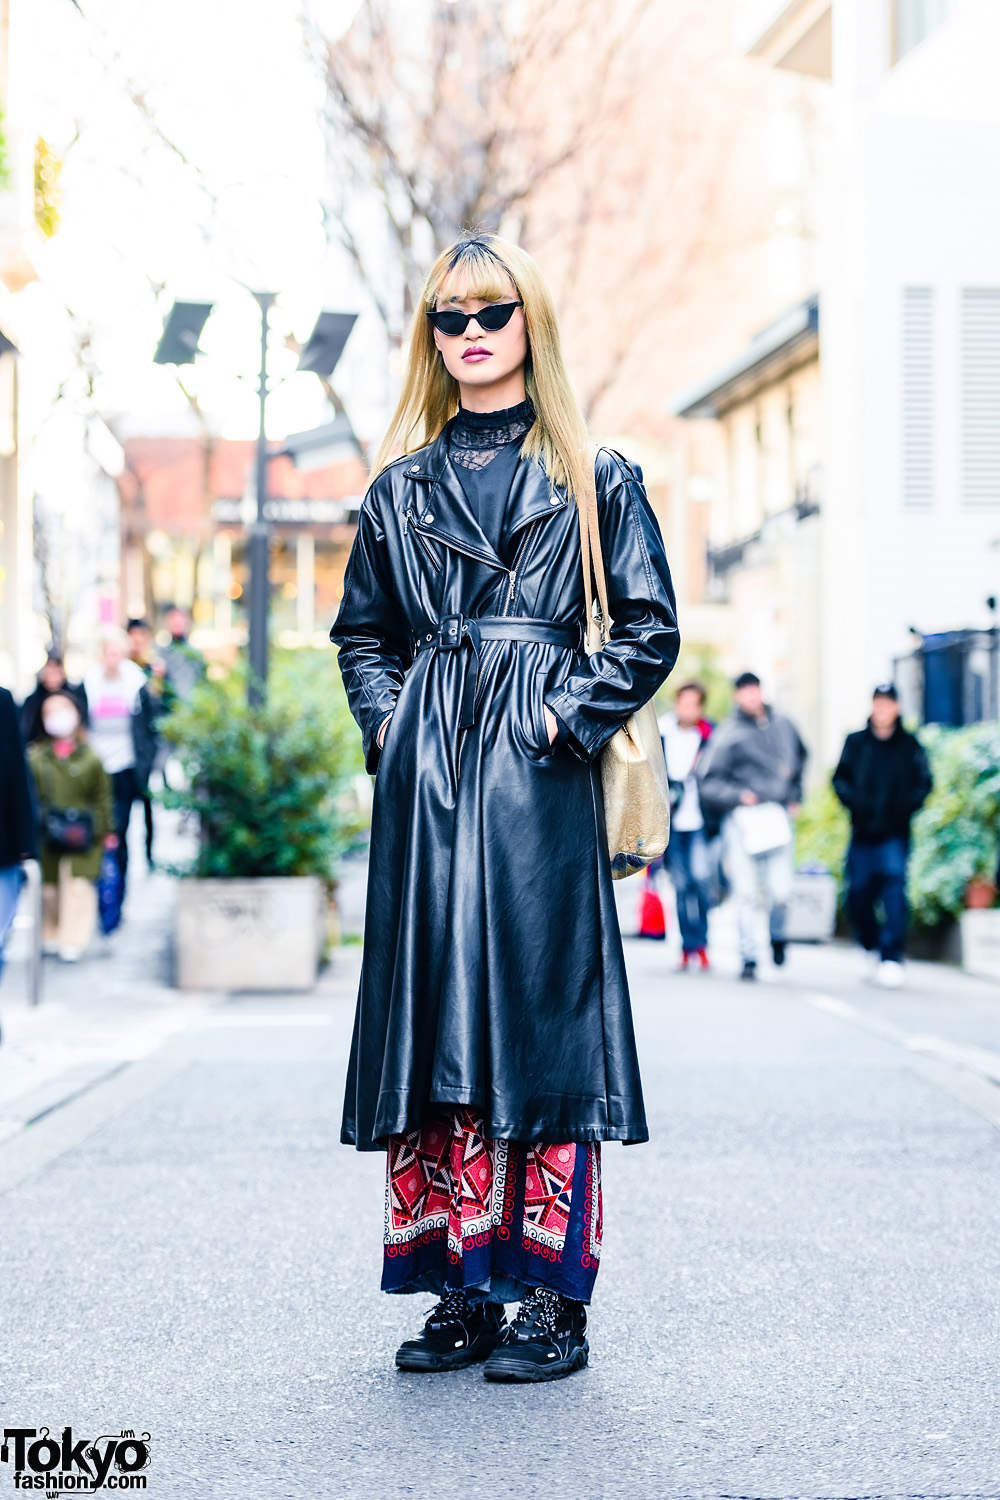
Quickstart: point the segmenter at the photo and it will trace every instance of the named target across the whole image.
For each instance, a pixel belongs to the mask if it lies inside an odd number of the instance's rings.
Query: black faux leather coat
[[[429,1102],[478,1105],[489,1137],[550,1142],[647,1138],[621,939],[614,904],[597,754],[608,739],[666,678],[679,647],[672,584],[659,530],[636,471],[608,448],[597,456],[598,506],[614,633],[606,650],[587,658],[580,649],[584,608],[577,511],[534,460],[517,464],[498,556],[475,521],[449,454],[446,430],[432,445],[393,464],[375,480],[363,503],[338,618],[332,632],[352,712],[362,730],[368,770],[376,777],[363,964],[341,1138],[363,1150],[417,1127]],[[550,748],[542,705],[555,713],[561,729]],[[376,731],[392,712],[381,756]]]

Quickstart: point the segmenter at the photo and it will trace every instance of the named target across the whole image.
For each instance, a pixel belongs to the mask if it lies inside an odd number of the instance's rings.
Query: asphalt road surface
[[[939,967],[913,966],[907,991],[887,996],[861,984],[847,951],[794,949],[785,970],[741,986],[726,952],[715,975],[673,976],[665,946],[628,944],[652,1143],[638,1148],[605,1147],[605,1252],[591,1319],[591,1367],[540,1389],[487,1385],[478,1369],[424,1378],[395,1372],[392,1353],[433,1299],[381,1297],[379,1285],[383,1158],[341,1149],[337,1137],[358,955],[346,949],[314,996],[227,997],[149,1053],[0,1145],[0,1371],[4,1424],[94,1436],[129,1428],[151,1434],[150,1497],[239,1496],[462,1500],[703,1497],[969,1500],[1000,1496],[997,1396],[1000,1262],[1000,988]],[[0,1465],[0,1498],[13,1493],[12,1465]]]

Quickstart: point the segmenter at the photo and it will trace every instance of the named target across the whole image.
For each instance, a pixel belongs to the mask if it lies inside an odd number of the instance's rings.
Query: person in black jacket
[[[415,309],[402,395],[361,509],[332,640],[375,787],[364,956],[341,1137],[359,1150],[388,1150],[383,1290],[440,1297],[422,1330],[399,1347],[395,1364],[406,1371],[442,1372],[480,1363],[489,1380],[533,1383],[567,1376],[588,1363],[587,1314],[600,1261],[601,1143],[648,1139],[602,797],[600,751],[667,678],[679,650],[674,596],[662,538],[637,468],[604,446],[593,455],[560,352],[554,303],[537,266],[520,247],[487,233],[464,238],[438,257]],[[585,595],[579,520],[592,485],[595,489],[612,637],[591,656],[584,651]],[[517,1301],[520,1311],[508,1324],[504,1304]]]
[[[29,780],[14,701],[9,691],[0,687],[0,972],[2,972],[4,946],[15,912],[23,876],[22,865],[26,859],[37,857],[37,831]]]
[[[20,713],[20,726],[22,738],[26,746],[44,740],[45,734],[42,718],[42,706],[48,697],[57,693],[67,695],[75,702],[85,726],[87,722],[87,700],[82,684],[68,681],[62,657],[55,650],[50,650],[38,675],[35,689],[24,699]]]
[[[848,907],[858,940],[873,964],[879,983],[895,988],[903,981],[902,961],[907,922],[906,877],[910,822],[929,794],[933,783],[926,755],[918,739],[902,727],[896,688],[889,682],[875,688],[871,715],[865,729],[848,735],[833,780],[834,792],[851,815],[852,839],[847,858]],[[875,908],[880,902],[884,920],[880,923]]]

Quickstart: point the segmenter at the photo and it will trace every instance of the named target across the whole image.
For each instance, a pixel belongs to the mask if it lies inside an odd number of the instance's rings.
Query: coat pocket
[[[534,758],[541,759],[554,753],[554,746],[550,741],[544,713],[544,696],[546,689],[547,672],[543,669],[532,674],[530,693],[532,728],[532,750]]]
[[[425,558],[437,572],[441,572],[442,562],[437,552],[436,546],[431,540],[421,533],[417,525],[412,510],[407,510],[404,517],[403,527],[404,537],[408,533],[412,536],[419,550],[423,552]]]

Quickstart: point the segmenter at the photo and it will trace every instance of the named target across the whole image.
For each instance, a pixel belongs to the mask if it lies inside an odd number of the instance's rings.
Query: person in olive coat
[[[562,363],[552,298],[532,258],[495,235],[463,239],[434,264],[414,320],[404,392],[364,501],[332,638],[375,785],[364,958],[343,1121],[343,1140],[362,1150],[388,1149],[388,1194],[383,1289],[434,1293],[441,1299],[421,1333],[396,1352],[400,1368],[433,1372],[483,1360],[488,1379],[534,1381],[567,1375],[587,1362],[586,1316],[600,1254],[600,1142],[648,1139],[606,833],[599,756],[608,740],[666,679],[679,647],[672,585],[660,533],[636,467],[606,447],[596,457],[595,479],[612,629],[609,643],[590,657],[582,651],[584,593],[578,511],[588,456],[586,428]],[[508,1328],[503,1303],[520,1299],[520,1311]]]
[[[56,952],[65,961],[74,961],[82,955],[94,934],[97,915],[96,883],[100,870],[102,847],[116,847],[110,781],[96,753],[84,742],[78,709],[71,698],[59,694],[50,696],[42,707],[45,739],[29,748],[29,760],[37,791],[43,831],[42,846],[43,943],[48,951]],[[53,826],[49,815],[72,809],[89,820],[90,836],[85,848],[71,853],[53,843]]]
[[[14,700],[8,689],[0,688],[0,974],[2,974],[4,948],[15,913],[23,876],[23,861],[37,856],[37,832],[29,779]]]

